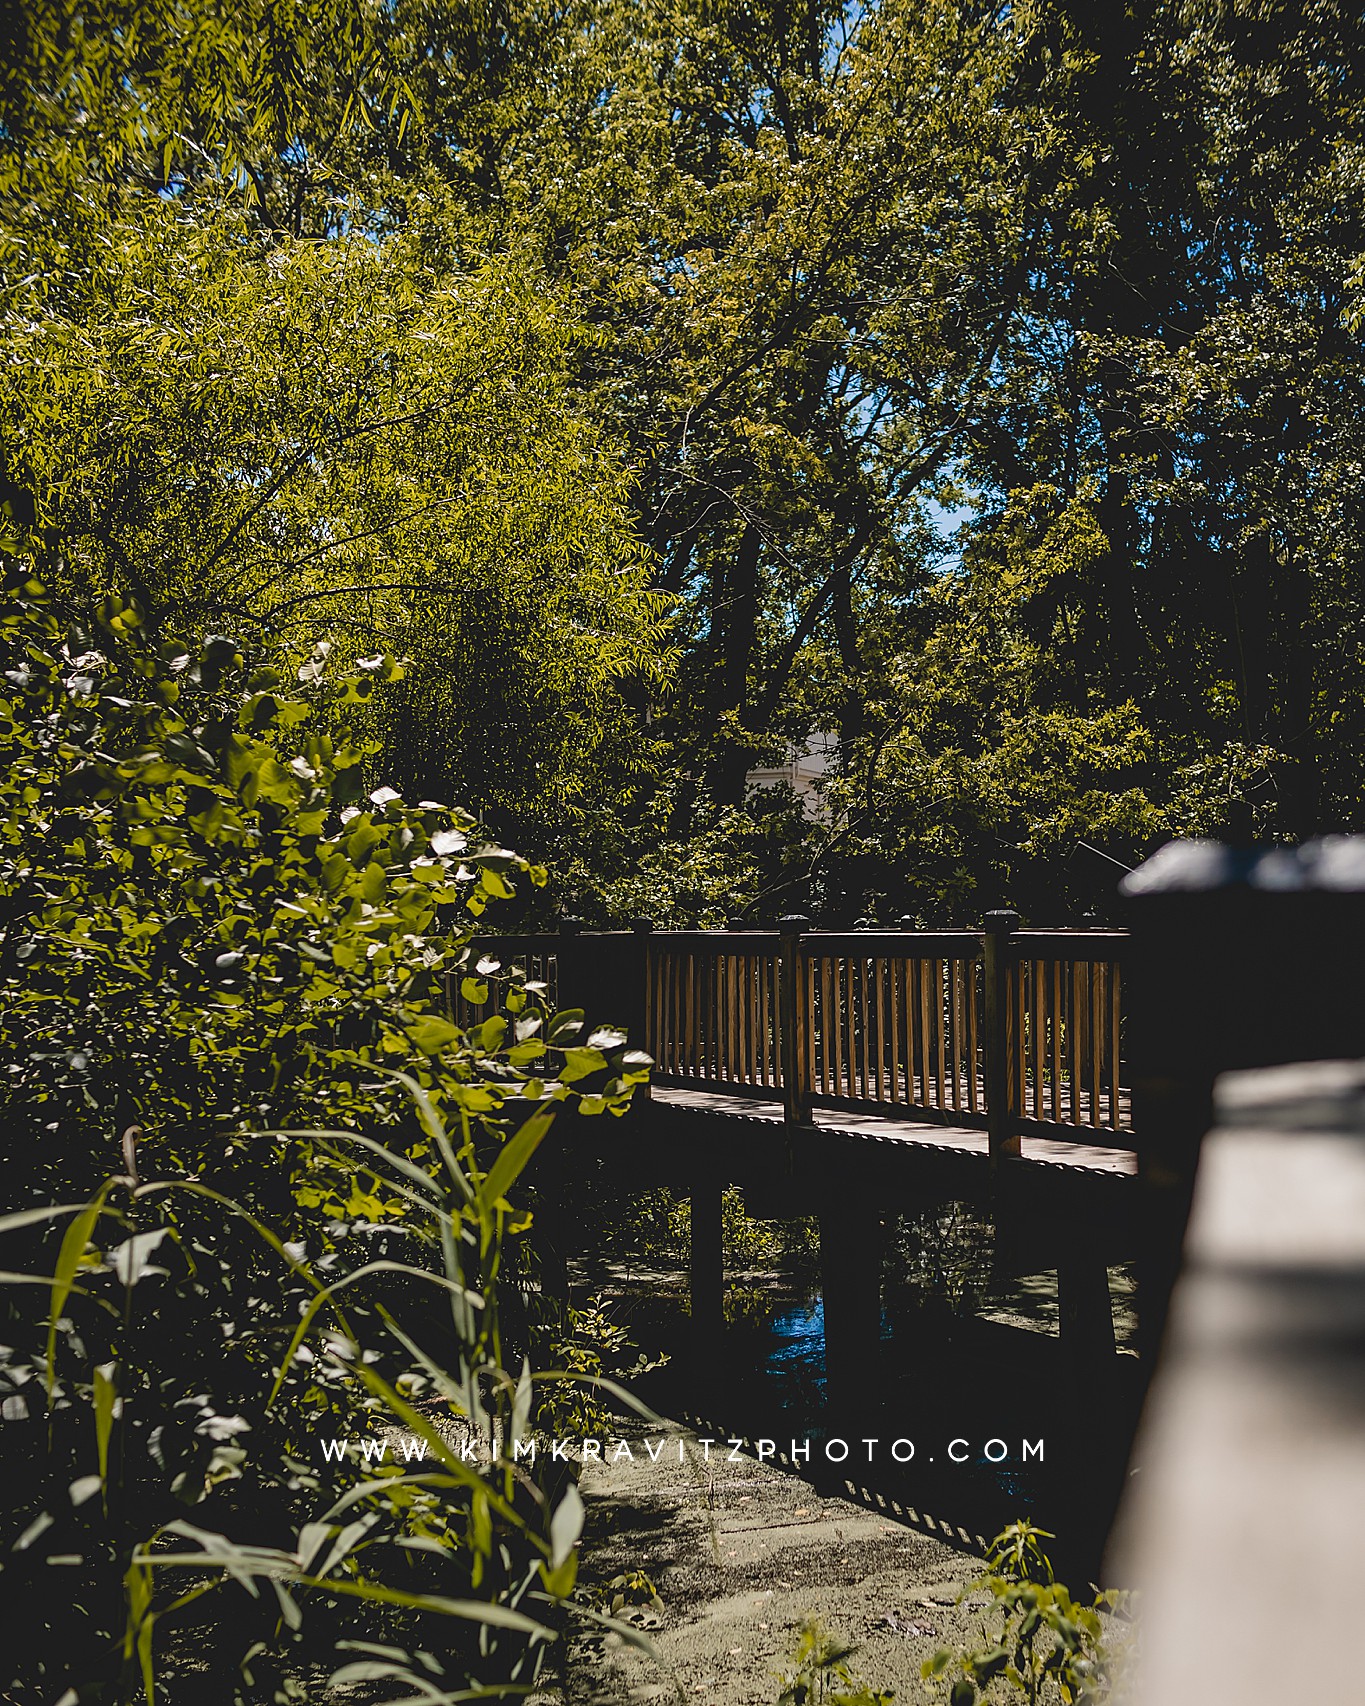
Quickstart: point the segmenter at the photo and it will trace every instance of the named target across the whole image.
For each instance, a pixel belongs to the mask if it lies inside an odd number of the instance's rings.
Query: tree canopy
[[[1339,0],[1202,7],[1154,0],[1105,18],[1058,0],[1018,7],[699,0],[508,0],[497,7],[401,0],[391,6],[242,10],[227,21],[189,7],[83,13],[80,55],[59,9],[34,11],[9,89],[10,168],[22,182],[38,141],[57,141],[87,219],[164,217],[221,231],[227,194],[273,270],[243,294],[282,313],[291,285],[314,306],[274,357],[240,346],[266,375],[296,361],[332,292],[414,314],[394,384],[445,384],[482,344],[499,356],[426,478],[492,461],[480,407],[506,423],[500,476],[486,496],[525,531],[501,556],[516,561],[554,509],[579,555],[487,598],[475,573],[416,595],[445,637],[393,718],[393,762],[432,786],[443,770],[527,825],[548,796],[524,780],[565,762],[542,749],[550,727],[591,750],[607,727],[622,737],[591,808],[583,776],[560,787],[580,808],[556,849],[582,903],[611,912],[614,881],[740,824],[730,900],[941,916],[1011,896],[1058,915],[1102,899],[1112,870],[1164,834],[1237,826],[1286,837],[1354,823],[1361,791],[1357,462],[1361,224],[1360,18]],[[746,803],[746,772],[817,730],[839,739],[826,823],[776,830],[772,802]],[[337,509],[336,540],[395,515],[396,493],[341,494],[369,449],[342,450],[308,501]],[[483,674],[471,636],[535,631],[540,585],[555,587],[561,646],[511,647]],[[412,577],[400,538],[345,547],[373,595]],[[447,551],[461,506],[415,513],[412,539]],[[441,362],[412,363],[411,338],[465,315]],[[315,382],[354,388],[369,331]],[[452,683],[473,677],[495,714],[483,732]],[[972,746],[1018,754],[1020,786]],[[627,562],[630,593],[613,601],[610,576]],[[273,601],[316,596],[282,579]],[[380,611],[399,645],[405,610]],[[534,481],[511,441],[540,458]]]

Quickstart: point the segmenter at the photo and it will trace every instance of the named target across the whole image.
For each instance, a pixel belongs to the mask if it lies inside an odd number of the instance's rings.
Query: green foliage
[[[302,1646],[316,1615],[333,1639],[341,1632],[327,1610],[352,1601],[475,1625],[474,1637],[444,1636],[445,1666],[392,1647],[386,1664],[343,1665],[333,1678],[408,1682],[443,1700],[473,1665],[514,1692],[555,1636],[544,1607],[572,1590],[581,1507],[572,1484],[553,1497],[513,1468],[511,1441],[531,1413],[533,1376],[505,1371],[496,1295],[508,1191],[549,1122],[548,1112],[531,1115],[485,1173],[470,1142],[454,1140],[416,1081],[405,1080],[440,1159],[431,1173],[359,1133],[316,1134],[318,1148],[404,1201],[406,1242],[421,1265],[386,1258],[342,1266],[335,1248],[311,1260],[241,1205],[182,1172],[148,1179],[137,1170],[108,1179],[87,1208],[36,1211],[46,1221],[68,1224],[54,1263],[46,1350],[29,1362],[11,1351],[4,1366],[11,1430],[24,1409],[31,1485],[10,1518],[18,1530],[5,1575],[31,1620],[33,1673],[49,1687],[105,1685],[108,1700],[155,1693],[167,1634],[182,1645],[191,1626],[233,1665],[240,1700],[289,1675],[288,1646]],[[400,1428],[415,1436],[420,1464],[318,1469],[319,1431]],[[372,1293],[377,1275],[437,1294],[446,1305],[434,1355],[413,1337],[423,1316],[408,1297],[396,1314]],[[485,1461],[470,1465],[417,1399],[429,1387],[484,1445]],[[219,1604],[240,1589],[255,1602],[268,1583],[270,1616]],[[288,1540],[264,1545],[243,1536],[254,1520],[269,1532],[292,1526]],[[122,1640],[106,1622],[122,1587]],[[33,1214],[6,1217],[0,1233],[36,1223]],[[204,1348],[193,1364],[184,1353],[196,1338]],[[428,1340],[438,1314],[425,1311]]]
[[[249,667],[232,641],[153,642],[129,604],[107,598],[87,628],[65,628],[40,584],[17,566],[4,622],[0,805],[0,1045],[7,1068],[8,1178],[18,1211],[5,1218],[6,1483],[23,1490],[7,1514],[6,1611],[26,1632],[6,1648],[17,1686],[79,1686],[112,1703],[152,1689],[163,1630],[180,1631],[182,1664],[206,1640],[249,1701],[286,1684],[282,1650],[309,1623],[309,1652],[352,1597],[400,1613],[470,1619],[483,1632],[446,1646],[450,1679],[508,1686],[533,1673],[550,1632],[527,1596],[565,1597],[573,1587],[574,1498],[514,1473],[506,1453],[536,1408],[535,1325],[499,1309],[499,1284],[529,1221],[510,1199],[561,1105],[620,1112],[648,1067],[612,1032],[580,1045],[582,1014],[548,1014],[534,986],[505,988],[501,1010],[463,1028],[446,1017],[449,978],[484,998],[500,964],[465,947],[475,918],[539,868],[478,838],[465,814],[365,787],[373,747],[357,720],[393,660],[332,678],[322,648],[288,679]],[[418,1477],[317,1462],[321,1442],[397,1423],[429,1445],[439,1468]],[[433,1428],[432,1402],[488,1443],[491,1465],[470,1469]],[[411,1682],[411,1661],[390,1654],[366,1674]],[[214,1613],[228,1583],[246,1590],[242,1606]]]
[[[606,1221],[599,1246],[601,1252],[621,1261],[686,1265],[689,1247],[690,1200],[661,1187],[611,1199],[609,1212],[604,1204],[598,1208]],[[752,1218],[745,1211],[743,1190],[737,1186],[727,1186],[721,1196],[723,1256],[726,1269],[796,1268],[813,1265],[819,1254],[815,1219],[771,1221]]]
[[[0,962],[6,996],[0,1034],[9,1060],[12,1116],[37,1131],[63,1130],[65,1181],[84,1182],[74,1146],[83,1131],[97,1153],[115,1132],[138,1126],[145,1147],[220,1173],[243,1122],[288,1124],[326,1109],[335,1118],[376,1103],[359,1076],[369,1062],[408,1067],[462,1114],[494,1113],[531,1080],[516,1069],[494,1076],[506,1032],[466,1034],[437,1015],[461,951],[437,924],[440,913],[478,915],[518,868],[543,881],[543,872],[473,836],[470,819],[440,807],[407,808],[392,789],[365,790],[364,767],[373,750],[351,718],[395,664],[378,657],[358,676],[329,681],[322,651],[286,681],[277,670],[251,671],[231,641],[214,636],[197,650],[143,639],[134,608],[107,600],[90,630],[64,632],[37,582],[22,583],[5,617],[6,690],[0,701],[0,737],[5,755],[0,880],[6,915]],[[517,1043],[537,1035],[541,1020],[527,1013],[513,1027]],[[37,1191],[47,1177],[40,1143],[31,1163]],[[573,1027],[549,1051],[567,1061]],[[452,1047],[465,1052],[454,1072],[439,1063]]]
[[[420,796],[451,780],[519,845],[531,824],[565,867],[565,900],[593,916],[709,922],[744,908],[957,921],[1003,899],[1050,923],[1104,901],[1118,872],[1164,835],[1245,827],[1273,837],[1355,825],[1365,784],[1360,656],[1361,256],[1365,249],[1362,19],[1344,0],[1209,11],[1153,0],[1093,20],[1063,0],[999,9],[890,0],[876,6],[509,0],[492,15],[445,0],[208,15],[200,5],[103,8],[70,30],[61,6],[29,7],[12,45],[0,149],[11,294],[9,383],[37,419],[40,394],[67,398],[33,433],[60,441],[66,407],[84,424],[52,483],[98,492],[105,529],[150,478],[164,414],[168,496],[151,525],[192,535],[210,465],[231,501],[204,530],[204,551],[221,547],[248,491],[308,445],[303,464],[240,547],[250,610],[307,638],[354,622],[418,662],[386,714],[391,779]],[[744,774],[817,729],[839,737],[829,818],[815,825],[751,809]],[[199,551],[179,551],[173,600],[213,595],[222,561],[199,585]],[[45,363],[61,316],[100,334]],[[367,488],[371,441],[348,439],[357,408],[386,425]],[[88,292],[85,281],[125,274],[138,290]],[[224,235],[225,188],[247,205]],[[292,398],[272,428],[260,395]]]
[[[653,1581],[643,1569],[633,1569],[614,1576],[605,1586],[602,1592],[604,1602],[612,1613],[618,1613],[636,1607],[646,1607],[656,1612],[663,1612],[663,1602]]]
[[[670,1361],[666,1352],[651,1358],[635,1350],[627,1329],[615,1321],[600,1302],[592,1302],[583,1310],[570,1305],[563,1310],[552,1337],[549,1361],[554,1370],[567,1378],[548,1384],[539,1397],[534,1421],[546,1436],[584,1436],[612,1426],[613,1414],[605,1402],[608,1385],[613,1391]]]
[[[8,378],[0,418],[9,481],[32,513],[24,538],[45,581],[75,609],[112,591],[137,602],[155,632],[225,631],[301,664],[320,635],[329,637],[336,663],[401,651],[411,660],[402,687],[385,697],[376,727],[385,745],[384,774],[414,796],[466,797],[509,830],[583,802],[592,777],[637,763],[621,732],[623,684],[655,681],[666,666],[666,599],[651,591],[627,513],[629,482],[616,455],[565,390],[575,335],[556,303],[508,263],[460,268],[433,252],[426,229],[313,243],[261,236],[241,210],[203,199],[193,212],[153,199],[78,244],[60,228],[33,235],[28,276],[0,310],[0,346]]]
[[[923,1677],[943,1680],[949,1706],[972,1706],[983,1697],[1002,1698],[1004,1689],[1034,1706],[1054,1701],[1061,1706],[1100,1706],[1108,1698],[1112,1655],[1104,1616],[1122,1608],[1123,1595],[1100,1591],[1089,1606],[1076,1601],[1056,1577],[1040,1543],[1051,1536],[1024,1520],[1009,1526],[991,1542],[986,1574],[966,1591],[989,1590],[992,1602],[989,1615],[999,1620],[979,1648],[956,1652],[941,1648],[923,1666]]]
[[[39,0],[8,15],[5,48],[0,64],[0,189],[38,193],[140,169],[153,182],[168,181],[174,163],[186,155],[208,155],[248,178],[257,149],[286,150],[307,118],[308,95],[304,69],[325,55],[343,80],[341,125],[370,123],[378,111],[406,126],[412,100],[389,53],[390,12],[365,0],[332,0],[290,12],[258,2],[225,11],[219,6],[161,1],[105,4],[75,12],[62,0]]]
[[[829,1631],[814,1617],[808,1617],[802,1624],[792,1659],[793,1669],[782,1676],[783,1687],[777,1706],[889,1706],[895,1692],[879,1692],[865,1686],[856,1679],[847,1661],[857,1649]]]

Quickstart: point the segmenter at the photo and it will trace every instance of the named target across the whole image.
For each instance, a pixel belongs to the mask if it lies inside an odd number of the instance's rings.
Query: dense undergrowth
[[[574,1486],[514,1461],[513,1448],[560,1382],[550,1364],[565,1327],[535,1286],[529,1220],[516,1188],[558,1113],[621,1112],[649,1064],[614,1030],[585,1034],[581,1013],[549,1014],[538,987],[466,946],[474,918],[538,870],[479,837],[462,813],[366,788],[364,714],[376,684],[400,668],[382,655],[334,681],[322,649],[291,678],[253,667],[229,640],[151,643],[132,605],[108,600],[83,629],[68,626],[17,563],[5,610],[0,793],[0,1054],[7,1070],[7,1214],[0,1223],[6,1505],[0,1571],[5,1629],[0,1684],[42,1701],[302,1700],[328,1670],[441,1700],[524,1690],[539,1672],[575,1577],[579,1508]],[[322,1439],[367,1437],[397,1425],[426,1447],[425,1462],[324,1461]],[[463,1029],[450,1018],[449,979],[485,1018]]]

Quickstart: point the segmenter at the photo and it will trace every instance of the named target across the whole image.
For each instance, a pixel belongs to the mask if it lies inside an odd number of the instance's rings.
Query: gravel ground
[[[584,1586],[600,1592],[618,1573],[643,1568],[658,1588],[662,1609],[639,1605],[622,1614],[653,1643],[655,1658],[638,1651],[617,1634],[586,1626],[569,1642],[561,1690],[536,1697],[543,1706],[622,1706],[673,1699],[718,1706],[773,1706],[803,1620],[812,1615],[858,1649],[850,1662],[861,1683],[894,1693],[901,1704],[930,1699],[919,1676],[921,1662],[939,1645],[957,1643],[976,1634],[984,1599],[957,1606],[958,1594],[979,1571],[981,1552],[922,1514],[819,1496],[806,1481],[746,1457],[732,1464],[713,1450],[709,1466],[694,1441],[683,1464],[671,1442],[656,1465],[641,1461],[585,1466],[581,1487],[587,1511]]]

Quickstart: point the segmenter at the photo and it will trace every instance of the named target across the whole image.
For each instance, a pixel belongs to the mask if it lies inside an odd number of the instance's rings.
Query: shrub
[[[574,1585],[577,1494],[529,1476],[510,1446],[538,1403],[532,1324],[499,1308],[500,1282],[530,1223],[510,1195],[561,1105],[581,1099],[619,1114],[649,1064],[612,1031],[581,1038],[582,1014],[548,1014],[536,988],[511,978],[498,1010],[463,1028],[449,1014],[447,979],[487,1012],[495,961],[472,962],[467,929],[489,902],[544,874],[504,849],[480,843],[466,815],[366,786],[365,708],[399,664],[383,656],[334,681],[322,647],[291,682],[253,668],[227,638],[152,646],[133,606],[108,600],[86,630],[64,630],[40,584],[19,574],[3,614],[4,690],[0,695],[0,1047],[7,1075],[7,1177],[15,1212],[2,1219],[6,1486],[14,1489],[0,1542],[6,1639],[0,1683],[70,1701],[152,1698],[166,1630],[189,1662],[211,1663],[238,1700],[299,1699],[321,1651],[356,1634],[338,1619],[346,1601],[365,1599],[389,1635],[343,1672],[421,1684],[433,1701],[466,1684],[523,1692],[555,1630],[547,1615]],[[429,1449],[432,1468],[320,1461],[320,1441],[400,1425]],[[439,1614],[469,1629],[431,1660],[422,1625]],[[487,1459],[470,1464],[433,1423],[446,1412]]]
[[[949,1706],[972,1706],[993,1688],[1021,1697],[1032,1706],[1051,1701],[1063,1706],[1101,1706],[1109,1694],[1110,1664],[1103,1614],[1121,1608],[1122,1595],[1099,1591],[1089,1606],[1075,1600],[1066,1586],[1056,1581],[1051,1563],[1039,1544],[1052,1536],[1024,1520],[1009,1526],[991,1541],[986,1574],[967,1591],[988,1590],[997,1627],[979,1648],[956,1652],[941,1648],[923,1667],[923,1676],[947,1681]]]

